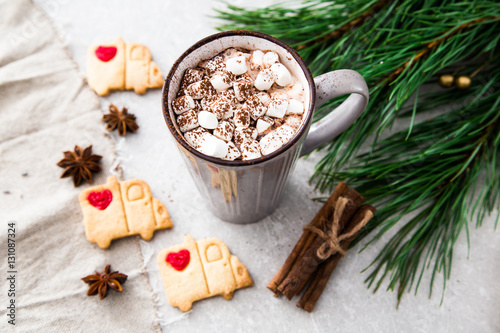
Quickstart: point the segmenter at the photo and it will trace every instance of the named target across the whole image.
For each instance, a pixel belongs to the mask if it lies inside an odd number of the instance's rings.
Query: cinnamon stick
[[[346,195],[347,198],[353,201],[353,204],[350,204],[345,207],[339,228],[339,232],[343,232],[345,225],[354,215],[358,209],[360,205],[365,202],[365,198],[352,188]],[[295,295],[299,295],[303,290],[307,284],[311,279],[307,280],[304,280],[297,290]]]
[[[347,224],[347,222],[351,221],[353,217],[356,213],[361,205],[366,201],[364,197],[355,190],[351,188],[345,197],[351,201],[351,203],[348,203],[345,208],[342,216],[342,220],[345,224],[341,225],[339,231],[343,231]]]
[[[339,254],[335,254],[322,263],[318,268],[313,276],[309,285],[306,291],[296,305],[311,313],[325,288],[333,272],[342,256]],[[361,223],[366,223],[365,219],[370,219],[377,210],[372,206],[367,204],[360,207],[356,214],[345,228],[344,233],[348,233]],[[355,239],[356,235],[353,236],[348,238],[341,242],[342,249],[346,250],[352,241]]]
[[[304,282],[308,281],[310,277],[314,272],[318,266],[323,260],[317,257],[316,254],[317,249],[319,248],[324,241],[321,238],[317,237],[312,244],[305,252],[301,260],[296,264],[282,283],[278,288],[278,291],[284,295],[290,300],[295,296],[300,288]]]
[[[293,296],[297,295],[316,270],[319,264],[325,260],[322,258],[318,257],[317,251],[325,241],[321,237],[316,237],[310,246],[307,248],[302,257],[291,269],[288,275],[278,287],[277,290],[287,297],[290,300]],[[347,194],[346,199],[346,203],[341,212],[338,221],[338,232],[342,231],[347,223],[350,221],[360,205],[366,200],[355,190],[350,190]],[[325,231],[332,228],[333,219],[330,219],[327,224]]]
[[[273,291],[277,296],[277,287],[283,282],[298,259],[302,258],[305,251],[311,244],[316,236],[316,235],[308,231],[304,231],[301,237],[281,268],[266,287]],[[313,219],[311,225],[318,227],[322,227],[321,225],[327,218],[331,216],[335,205],[339,197],[345,195],[349,189],[345,182],[340,182],[335,189],[327,201]]]

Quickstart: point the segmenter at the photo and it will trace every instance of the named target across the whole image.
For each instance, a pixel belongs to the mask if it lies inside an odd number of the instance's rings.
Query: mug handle
[[[316,86],[316,95],[314,111],[326,102],[332,99],[342,95],[350,94],[350,96],[340,105],[323,118],[311,125],[309,132],[299,156],[305,155],[339,135],[356,120],[367,106],[369,99],[369,91],[366,83],[363,77],[357,72],[352,70],[343,69],[325,73],[313,79]]]

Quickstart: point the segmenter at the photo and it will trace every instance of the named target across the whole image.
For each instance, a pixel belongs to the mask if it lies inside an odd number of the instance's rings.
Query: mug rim
[[[167,126],[177,142],[179,144],[189,152],[206,161],[216,164],[228,167],[233,167],[260,164],[270,160],[282,154],[297,143],[305,133],[309,126],[314,112],[315,96],[316,93],[314,79],[309,68],[297,51],[284,42],[272,36],[260,32],[248,30],[230,30],[210,35],[200,40],[187,49],[174,63],[164,81],[162,89],[162,109],[164,118]],[[302,122],[301,126],[292,139],[275,151],[269,154],[256,159],[246,160],[236,160],[230,161],[206,155],[200,152],[188,144],[176,129],[174,122],[170,116],[168,99],[169,87],[173,77],[179,66],[187,56],[197,49],[206,44],[222,37],[227,37],[230,36],[250,36],[265,39],[280,46],[290,53],[303,72],[309,85],[309,101],[308,112]]]

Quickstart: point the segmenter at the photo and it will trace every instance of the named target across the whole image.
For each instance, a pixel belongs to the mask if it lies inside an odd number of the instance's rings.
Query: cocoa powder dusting
[[[210,59],[199,61],[197,68],[187,69],[184,73],[176,100],[172,101],[172,106],[177,115],[177,123],[189,144],[199,150],[202,143],[207,143],[207,135],[212,135],[225,142],[229,145],[229,152],[225,159],[231,160],[238,159],[254,159],[262,156],[263,149],[260,142],[263,137],[278,129],[275,136],[278,141],[289,141],[291,131],[297,131],[302,123],[302,117],[297,115],[286,115],[289,98],[297,99],[293,93],[302,87],[297,80],[283,88],[275,83],[276,75],[272,70],[254,62],[262,63],[262,54],[255,59],[252,51],[236,48],[229,48]],[[216,116],[218,122],[217,127],[205,128],[198,121],[198,113],[202,111],[208,111]],[[235,57],[242,57],[235,62],[241,64],[245,61],[247,70],[242,74],[236,75],[237,71],[228,63],[226,68],[226,61]],[[263,90],[258,90],[256,80],[261,72],[264,81],[270,83],[271,88]],[[261,128],[262,133],[258,133],[256,126],[258,120],[265,121],[270,125],[267,129]],[[291,127],[279,128],[285,124]],[[261,54],[269,51],[260,50]],[[179,99],[182,95],[187,97]],[[303,103],[302,98],[299,102]]]

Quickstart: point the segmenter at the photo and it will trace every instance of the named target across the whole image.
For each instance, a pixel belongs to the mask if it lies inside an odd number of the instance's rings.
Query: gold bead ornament
[[[447,74],[443,74],[445,75],[441,75],[439,79],[439,84],[444,88],[449,88],[453,85],[454,81],[454,79],[453,75]]]
[[[468,89],[471,84],[471,79],[479,72],[489,64],[485,63],[474,71],[473,73],[468,76],[464,75],[458,76],[456,79],[455,76],[460,70],[464,68],[464,65],[458,69],[452,74],[445,74],[441,75],[438,82],[444,88],[449,88],[455,85],[458,89],[463,90]]]
[[[471,78],[467,76],[459,76],[455,81],[455,86],[459,89],[464,90],[469,88],[471,84]]]

